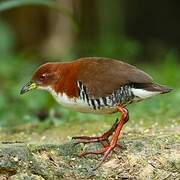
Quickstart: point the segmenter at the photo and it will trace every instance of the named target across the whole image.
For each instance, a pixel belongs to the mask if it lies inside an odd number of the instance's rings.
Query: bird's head
[[[45,89],[49,87],[49,86],[53,86],[57,81],[58,79],[57,70],[58,72],[58,67],[56,63],[47,63],[42,65],[34,72],[34,73],[31,79],[27,84],[22,87],[20,94],[23,94],[29,91],[37,88],[41,89]]]

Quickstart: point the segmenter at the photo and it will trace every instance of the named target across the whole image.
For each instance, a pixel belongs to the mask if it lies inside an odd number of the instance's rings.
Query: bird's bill
[[[31,81],[29,82],[25,85],[23,86],[20,92],[20,94],[23,94],[29,91],[37,88],[37,84],[34,82]]]

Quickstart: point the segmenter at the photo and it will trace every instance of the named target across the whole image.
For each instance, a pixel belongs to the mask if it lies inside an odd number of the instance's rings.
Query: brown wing
[[[81,81],[86,87],[88,95],[89,94],[92,98],[104,97],[112,94],[113,91],[117,90],[122,86],[126,84],[135,83],[141,83],[145,84],[148,83],[152,83],[152,79],[149,75],[133,66],[118,60],[111,59],[107,58],[98,58],[92,57],[94,58],[83,58],[77,61],[76,60],[76,64],[79,61],[81,65],[78,73],[77,80]]]

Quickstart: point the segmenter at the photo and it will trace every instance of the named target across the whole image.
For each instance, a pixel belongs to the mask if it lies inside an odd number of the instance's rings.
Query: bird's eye
[[[41,81],[45,79],[47,76],[47,74],[42,74],[40,77],[40,79]]]

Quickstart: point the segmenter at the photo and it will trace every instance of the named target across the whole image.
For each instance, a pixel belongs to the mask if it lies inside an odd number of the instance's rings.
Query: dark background
[[[11,47],[13,52],[20,53],[29,53],[42,58],[51,57],[66,58],[70,54],[75,58],[83,56],[107,56],[117,58],[126,58],[130,61],[138,61],[149,62],[149,60],[154,61],[156,57],[170,49],[178,53],[180,46],[180,22],[179,24],[180,14],[179,8],[180,6],[180,2],[174,0],[170,1],[164,0],[155,1],[131,0],[116,0],[112,1],[106,0],[75,0],[59,0],[50,2],[56,2],[57,6],[66,10],[69,14],[64,13],[63,10],[58,11],[48,6],[38,5],[31,3],[27,5],[9,9],[0,13],[1,31],[6,27],[10,32],[14,42],[8,42]],[[3,39],[4,34],[0,35],[1,41],[1,46],[3,46]]]
[[[156,81],[174,88],[179,89],[179,71],[180,27],[180,1],[174,0],[169,1],[165,0],[152,1],[136,0],[59,0],[55,1],[51,0],[0,0],[0,64],[0,126],[10,125],[47,119],[74,119],[79,117],[73,112],[60,108],[48,94],[43,92],[35,91],[22,97],[19,96],[19,92],[22,86],[30,79],[33,72],[40,64],[48,61],[59,60],[71,60],[86,56],[96,56],[117,58],[138,66],[153,76]],[[137,106],[136,112],[135,116],[141,115],[144,108],[151,114],[158,115],[158,112],[164,115],[164,111],[179,104],[178,100],[180,97],[178,91],[175,91],[174,95],[163,98],[158,101],[149,101],[142,106]],[[168,117],[172,117],[179,116],[179,110],[172,108]]]

